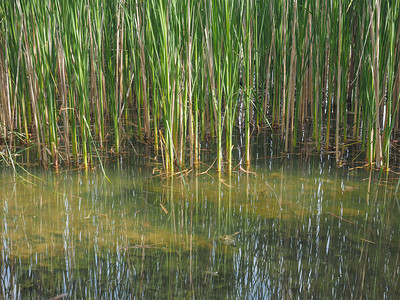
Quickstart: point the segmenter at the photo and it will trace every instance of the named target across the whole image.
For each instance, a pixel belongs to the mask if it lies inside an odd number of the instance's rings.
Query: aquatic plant
[[[92,164],[98,148],[119,154],[131,136],[151,144],[163,160],[165,171],[172,173],[177,165],[181,170],[187,163],[191,168],[199,165],[201,141],[210,138],[216,144],[217,170],[232,170],[235,127],[243,138],[240,160],[249,165],[251,158],[251,136],[255,130],[265,125],[283,140],[283,151],[287,153],[298,150],[311,139],[316,152],[334,151],[337,163],[341,163],[347,147],[357,145],[360,157],[378,168],[389,168],[393,141],[397,140],[400,86],[399,60],[400,48],[400,1],[371,1],[332,0],[321,3],[313,1],[193,0],[182,2],[171,0],[76,1],[72,3],[58,0],[38,1],[2,1],[0,8],[0,142],[16,153],[22,147],[36,147],[38,160],[47,165],[69,164],[72,160],[85,167]]]

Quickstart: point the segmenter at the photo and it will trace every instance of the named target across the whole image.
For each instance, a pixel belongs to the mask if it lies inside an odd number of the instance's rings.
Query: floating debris
[[[235,233],[231,235],[227,235],[219,236],[218,239],[223,243],[226,245],[230,245],[235,243],[236,241],[237,240],[233,237],[240,233],[240,230],[239,232],[235,232]]]
[[[205,271],[203,272],[207,275],[210,275],[216,277],[220,276],[219,275],[217,271],[213,271],[207,270],[209,271]]]

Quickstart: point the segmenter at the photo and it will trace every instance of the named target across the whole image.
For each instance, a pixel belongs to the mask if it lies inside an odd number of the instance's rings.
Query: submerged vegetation
[[[177,1],[173,0],[69,1],[14,0],[0,2],[0,130],[1,154],[12,156],[22,149],[34,146],[37,150],[38,160],[45,164],[68,164],[74,161],[86,167],[92,163],[98,149],[112,146],[111,152],[118,154],[132,136],[152,144],[155,150],[161,156],[166,172],[174,172],[174,168],[199,165],[201,141],[208,139],[215,141],[217,152],[217,170],[232,170],[233,135],[237,127],[243,137],[244,163],[249,163],[251,158],[251,134],[260,127],[266,127],[281,139],[283,152],[294,152],[311,138],[314,149],[319,152],[333,152],[339,164],[348,145],[357,145],[360,158],[379,168],[388,167],[399,126],[400,60],[400,0],[389,1],[373,0],[360,1],[344,0],[315,1],[199,0]]]

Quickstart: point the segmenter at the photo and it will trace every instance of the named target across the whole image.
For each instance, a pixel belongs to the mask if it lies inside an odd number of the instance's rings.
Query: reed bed
[[[400,0],[388,1],[374,0],[359,1],[343,0],[315,1],[199,0],[177,1],[172,0],[68,1],[13,0],[0,3],[0,142],[12,152],[23,147],[36,147],[39,162],[56,166],[74,162],[86,168],[92,163],[98,149],[112,146],[111,153],[119,154],[128,137],[134,136],[151,144],[162,159],[166,171],[172,173],[178,168],[199,166],[201,141],[210,139],[216,143],[217,170],[232,170],[233,135],[236,128],[244,138],[242,163],[249,164],[251,160],[251,136],[256,128],[266,126],[279,135],[286,153],[299,150],[311,136],[315,151],[323,153],[333,151],[339,164],[348,144],[357,144],[361,158],[378,168],[388,168],[399,129],[400,61]]]

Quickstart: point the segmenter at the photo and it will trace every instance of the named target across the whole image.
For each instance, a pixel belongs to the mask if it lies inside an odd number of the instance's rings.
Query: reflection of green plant
[[[2,177],[1,223],[2,231],[3,271],[18,283],[20,298],[52,297],[63,293],[68,285],[68,292],[82,299],[91,294],[102,299],[112,295],[123,299],[144,294],[151,298],[182,298],[196,296],[202,298],[265,298],[272,293],[284,296],[283,284],[290,283],[292,295],[303,297],[314,295],[318,298],[333,295],[344,299],[354,288],[354,294],[394,298],[397,293],[398,223],[396,202],[391,187],[358,180],[369,175],[362,170],[353,178],[354,173],[330,168],[322,176],[319,166],[303,168],[302,161],[286,160],[276,163],[279,167],[260,169],[258,177],[243,175],[226,177],[226,183],[215,187],[216,172],[211,170],[209,176],[188,176],[188,188],[178,179],[161,180],[144,173],[143,162],[138,159],[127,164],[114,165],[107,170],[113,184],[109,184],[96,172],[44,172],[42,181],[33,186],[17,180],[5,185]],[[15,287],[3,285],[2,293],[10,298]],[[355,186],[360,183],[359,189],[342,194],[342,186]],[[282,210],[278,205],[274,189],[282,198]],[[355,288],[363,277],[364,289]],[[379,276],[362,276],[369,271]],[[167,213],[159,206],[161,202],[167,209]],[[133,177],[128,174],[140,174]]]

